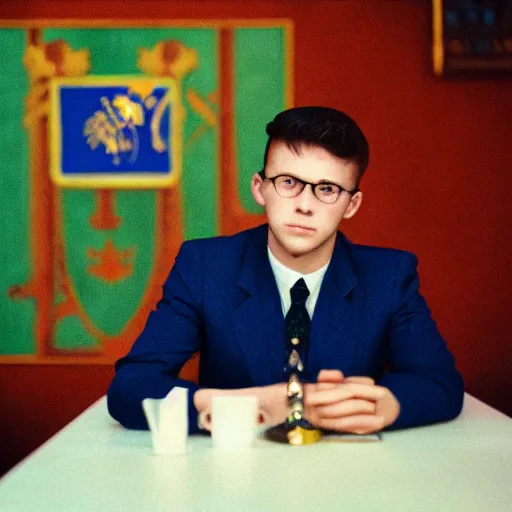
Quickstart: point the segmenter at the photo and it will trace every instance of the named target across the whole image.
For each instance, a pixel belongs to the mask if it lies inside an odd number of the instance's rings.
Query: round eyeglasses
[[[329,204],[335,203],[344,191],[351,195],[355,194],[358,190],[357,188],[351,191],[344,189],[341,185],[326,181],[318,183],[311,183],[289,175],[280,175],[273,177],[266,177],[264,169],[258,174],[264,179],[269,179],[273,184],[277,193],[282,197],[287,198],[293,198],[299,195],[307,185],[310,185],[315,196],[319,200],[324,203]]]

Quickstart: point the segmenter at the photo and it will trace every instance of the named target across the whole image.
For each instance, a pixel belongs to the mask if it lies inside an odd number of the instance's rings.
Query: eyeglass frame
[[[351,191],[346,189],[340,185],[336,183],[329,181],[323,181],[316,183],[312,183],[301,179],[295,176],[288,174],[280,174],[276,176],[272,177],[266,176],[264,168],[257,174],[263,179],[269,179],[272,183],[276,191],[280,197],[287,199],[291,199],[299,196],[303,192],[307,185],[310,185],[314,196],[321,202],[324,204],[335,204],[343,192],[347,192],[352,196],[360,191],[357,187]],[[289,177],[294,179],[298,182],[304,186],[302,188],[296,195],[287,197],[281,195],[277,189],[275,182],[276,178],[277,179],[281,177]],[[315,191],[317,187],[321,185],[333,185],[339,188],[340,191],[336,199],[333,203],[328,203],[319,198]]]

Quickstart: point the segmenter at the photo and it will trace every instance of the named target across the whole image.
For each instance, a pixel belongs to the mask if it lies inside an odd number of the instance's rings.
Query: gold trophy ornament
[[[288,361],[288,366],[292,371],[289,378],[287,386],[287,399],[290,410],[289,414],[284,423],[275,426],[268,429],[265,435],[269,439],[273,441],[295,445],[300,445],[311,444],[321,440],[322,436],[322,432],[311,425],[306,419],[304,415],[304,387],[299,377],[303,370],[303,364],[295,347],[291,352]],[[294,346],[298,346],[300,342],[298,338],[292,338],[290,343]]]

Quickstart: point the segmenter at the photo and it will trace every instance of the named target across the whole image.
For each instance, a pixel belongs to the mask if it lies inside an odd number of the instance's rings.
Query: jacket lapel
[[[358,312],[352,304],[352,293],[358,284],[353,261],[350,252],[349,242],[339,232],[329,267],[324,277],[312,321],[311,338],[306,377],[311,380],[315,380],[319,370],[324,369],[334,369],[347,370],[353,355],[360,333],[358,327]]]
[[[234,321],[237,337],[245,353],[254,385],[264,385],[280,382],[282,378],[285,351],[284,334],[284,320],[279,292],[269,261],[267,252],[268,226],[264,225],[253,231],[248,241],[247,247],[238,282],[243,298],[234,315]]]

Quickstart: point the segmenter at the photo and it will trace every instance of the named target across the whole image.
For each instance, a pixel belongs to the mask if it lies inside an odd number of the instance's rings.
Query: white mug
[[[233,450],[248,448],[253,444],[258,426],[259,412],[259,401],[257,396],[213,396],[211,403],[211,431],[213,447],[222,449]]]

